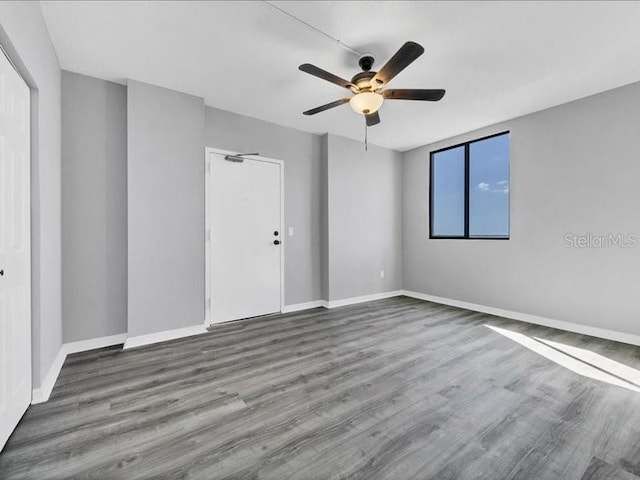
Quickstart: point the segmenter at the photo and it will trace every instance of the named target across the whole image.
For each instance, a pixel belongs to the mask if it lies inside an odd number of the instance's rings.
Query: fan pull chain
[[[365,151],[368,151],[368,126],[365,122]]]

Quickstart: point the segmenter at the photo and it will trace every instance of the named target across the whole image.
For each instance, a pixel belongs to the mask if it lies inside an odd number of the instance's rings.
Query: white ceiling
[[[423,44],[427,52],[391,82],[393,88],[445,88],[448,92],[441,102],[386,101],[380,112],[382,123],[369,129],[369,142],[391,148],[404,150],[640,80],[640,2],[431,2],[277,1],[272,3],[355,49],[374,53],[378,69],[407,39]],[[347,79],[358,71],[356,54],[264,2],[110,2],[43,1],[42,10],[63,69],[118,82],[129,78],[204,97],[207,105],[314,133],[329,132],[360,140],[364,134],[364,120],[345,105],[309,118],[302,111],[349,95],[345,90],[299,71],[297,66],[307,61]]]

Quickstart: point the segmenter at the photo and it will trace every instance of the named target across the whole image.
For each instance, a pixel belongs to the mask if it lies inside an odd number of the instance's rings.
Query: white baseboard
[[[492,307],[461,301],[410,291],[404,291],[403,294],[409,297],[452,306],[515,320],[549,327],[580,334],[616,341],[633,345],[640,346],[640,336],[631,334],[568,322],[539,316]]]
[[[403,295],[405,291],[400,290],[396,291],[393,291],[361,296],[331,301],[327,302],[327,308],[333,308],[350,305],[383,299],[399,296]]]
[[[103,337],[67,343],[66,342],[63,346],[67,355],[115,345],[124,344],[127,337],[127,333]]]
[[[281,313],[289,313],[322,307],[325,308],[333,308],[366,302],[403,295],[404,291],[399,290],[397,291],[386,292],[357,297],[353,297],[334,301],[319,300],[296,304],[287,305],[283,307]],[[227,322],[219,322],[223,324]]]
[[[66,358],[66,354],[64,350],[64,344],[60,349],[41,383],[40,387],[32,389],[32,404],[36,404],[46,402],[49,398],[63,365]]]
[[[32,404],[36,404],[46,402],[49,398],[59,375],[67,355],[95,349],[124,343],[126,337],[126,333],[117,335],[102,337],[86,340],[67,343],[63,344],[60,349],[40,386],[32,390]]]
[[[124,350],[128,349],[180,338],[207,333],[207,328],[203,325],[196,325],[193,326],[170,330],[132,337],[127,337],[124,343]]]
[[[316,308],[323,307],[327,308],[328,302],[324,300],[317,300],[317,301],[288,305],[287,305],[282,308],[282,313],[289,313],[294,312]]]
[[[385,292],[361,296],[330,301],[320,300],[304,303],[288,305],[282,308],[282,313],[288,313],[321,307],[328,308],[333,308],[345,306],[372,301],[394,297],[404,295],[404,291],[402,290]]]

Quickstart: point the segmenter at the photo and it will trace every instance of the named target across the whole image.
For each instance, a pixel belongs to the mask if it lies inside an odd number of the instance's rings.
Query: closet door
[[[0,449],[2,449],[31,401],[31,327],[30,230],[30,95],[29,88],[0,49]]]

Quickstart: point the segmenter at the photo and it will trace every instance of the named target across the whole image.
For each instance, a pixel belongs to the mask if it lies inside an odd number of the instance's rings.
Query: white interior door
[[[0,50],[0,450],[3,446],[31,402],[31,352],[30,265],[30,95],[28,87]]]
[[[245,158],[243,162],[226,161],[224,155],[209,153],[210,189],[209,198],[211,253],[211,322],[215,323],[273,313],[281,311],[281,287],[282,223],[281,172],[282,166],[280,162]]]

